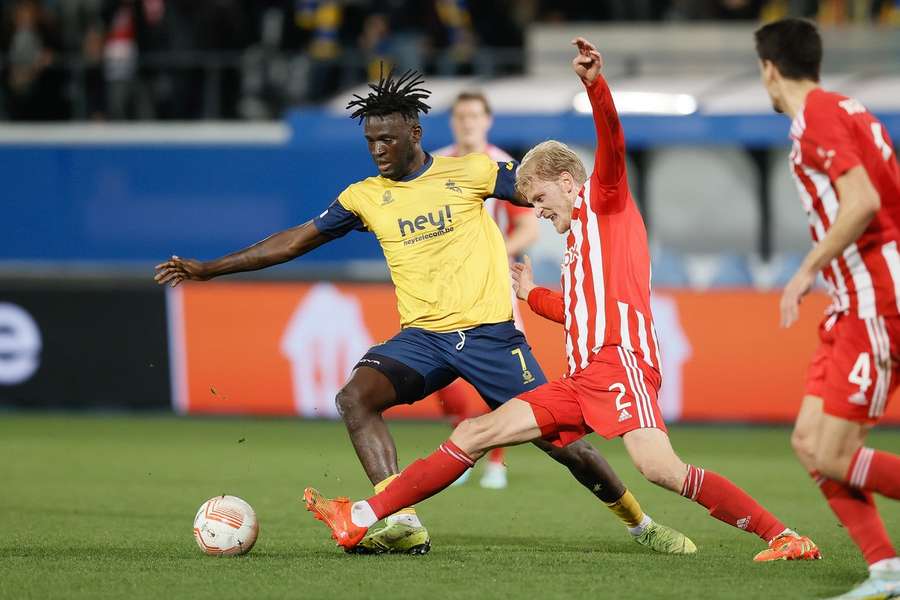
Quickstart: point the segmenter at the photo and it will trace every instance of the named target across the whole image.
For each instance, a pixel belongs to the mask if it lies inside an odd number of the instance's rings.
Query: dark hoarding
[[[98,283],[11,283],[0,281],[0,407],[23,409],[100,409],[105,410],[166,409],[170,408],[170,395],[165,298],[163,290],[151,287],[125,288],[114,282]]]

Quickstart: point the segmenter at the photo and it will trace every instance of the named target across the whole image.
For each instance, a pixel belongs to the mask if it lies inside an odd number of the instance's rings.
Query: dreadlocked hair
[[[382,63],[379,82],[368,84],[372,90],[365,98],[354,93],[354,99],[349,102],[346,109],[356,109],[351,113],[350,118],[359,118],[360,124],[366,118],[374,116],[384,116],[400,112],[406,120],[418,121],[418,113],[427,113],[431,107],[422,101],[430,96],[431,91],[420,87],[424,82],[423,74],[411,69],[406,71],[397,79],[393,79],[393,69],[385,77]]]

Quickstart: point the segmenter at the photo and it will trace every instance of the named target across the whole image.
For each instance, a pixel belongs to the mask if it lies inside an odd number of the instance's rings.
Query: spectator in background
[[[69,74],[72,111],[76,118],[86,118],[92,120],[101,120],[107,118],[106,84],[104,70],[104,54],[107,26],[104,15],[117,0],[67,0],[55,3],[55,12],[59,20],[63,51],[72,59]]]
[[[141,117],[149,118],[153,115],[145,98],[140,93],[140,83],[137,76],[137,59],[138,51],[136,38],[133,0],[122,0],[118,2],[111,2],[104,8],[104,17],[107,33],[104,40],[103,51],[103,74],[104,78],[106,115],[110,118],[116,120]]]
[[[669,16],[675,19],[702,20],[759,20],[766,0],[672,0]]]
[[[539,21],[554,22],[583,21],[600,21],[606,19],[608,15],[608,8],[601,2],[584,2],[580,0],[540,0],[538,10],[538,17]]]
[[[490,52],[476,52],[474,59],[473,71],[476,75],[487,77],[508,74],[517,74],[522,72],[526,63],[524,52],[524,29],[531,20],[528,7],[512,0],[498,0],[494,2],[471,2],[469,8],[478,48],[490,49]]]
[[[203,68],[194,61],[173,60],[177,55],[194,54],[200,49],[197,17],[203,3],[192,0],[132,0],[131,5],[140,66],[139,71],[140,77],[149,94],[154,117],[165,120],[174,119],[181,120],[202,118]]]
[[[428,33],[434,30],[434,24],[437,18],[434,8],[434,1],[415,2],[410,5],[402,0],[375,0],[370,3],[370,12],[364,20],[359,46],[366,59],[366,80],[378,80],[380,63],[395,67],[398,72],[411,68],[425,73],[426,58],[430,48]]]
[[[307,40],[306,49],[309,59],[308,87],[306,96],[309,101],[322,101],[337,91],[341,76],[339,60],[341,56],[340,30],[343,24],[343,5],[333,0],[300,0],[297,4],[295,22],[304,30]]]
[[[714,0],[709,8],[709,14],[711,18],[719,20],[758,20],[764,4],[764,0]]]
[[[198,37],[198,45],[204,52],[221,57],[221,63],[215,67],[206,69],[204,73],[203,116],[228,119],[237,119],[241,88],[238,54],[249,45],[251,37],[249,26],[249,12],[240,0],[207,0],[199,3],[195,27]]]
[[[2,46],[7,64],[3,77],[7,114],[13,120],[59,120],[69,117],[68,103],[64,96],[64,83],[63,72],[58,63],[61,44],[55,24],[37,0],[17,0],[12,6],[2,39]]]
[[[439,36],[434,40],[440,50],[436,62],[436,70],[439,75],[449,76],[466,74],[472,71],[472,64],[476,50],[476,44],[471,15],[466,0],[435,0],[435,11],[441,26]]]
[[[872,5],[872,17],[882,24],[893,26],[900,26],[900,0],[873,0]]]
[[[662,19],[670,3],[669,0],[607,0],[609,7],[609,11],[610,19],[616,21],[656,21]]]
[[[85,30],[80,50],[84,65],[82,73],[84,86],[83,91],[84,96],[77,101],[83,102],[82,111],[90,120],[102,120],[106,118],[106,89],[103,66],[105,42],[104,29],[99,21],[93,21]]]

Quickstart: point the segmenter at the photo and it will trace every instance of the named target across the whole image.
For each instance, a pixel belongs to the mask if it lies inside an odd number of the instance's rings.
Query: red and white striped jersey
[[[515,228],[514,224],[519,216],[533,214],[533,208],[518,206],[508,202],[499,200],[495,198],[486,198],[484,204],[487,211],[497,224],[502,234],[507,238]],[[511,156],[500,148],[492,144],[488,144],[484,152],[495,162],[505,162],[514,160]],[[461,156],[457,145],[453,144],[435,150],[433,154],[440,156]]]
[[[900,235],[900,170],[895,159],[893,146],[884,127],[857,100],[816,88],[808,94],[804,108],[798,113],[791,126],[792,150],[790,155],[791,169],[808,218],[813,242],[818,243],[827,233],[837,217],[840,201],[835,182],[850,169],[862,165],[881,199],[881,207],[861,236],[828,265],[823,271],[833,302],[832,311],[849,312],[863,319],[900,314],[900,253],[897,248]]]
[[[569,376],[581,371],[606,347],[620,347],[652,368],[660,372],[659,346],[650,306],[650,258],[646,231],[643,220],[629,189],[626,175],[624,134],[607,84],[600,75],[587,89],[592,107],[598,141],[593,172],[575,200],[562,268],[562,295],[544,288],[533,289],[528,299],[530,306],[542,316],[565,323]]]

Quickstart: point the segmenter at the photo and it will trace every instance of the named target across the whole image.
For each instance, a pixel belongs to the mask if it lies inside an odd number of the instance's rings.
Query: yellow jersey
[[[491,197],[508,198],[513,193],[515,163],[495,163],[486,154],[471,154],[464,157],[427,156],[423,167],[402,180],[392,180],[377,175],[348,186],[329,208],[314,220],[321,233],[335,237],[356,229],[365,229],[374,234],[380,243],[395,287],[402,327],[415,327],[436,332],[446,332],[512,320],[512,310],[508,259],[502,234],[484,207],[484,199]]]

